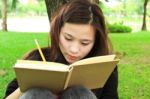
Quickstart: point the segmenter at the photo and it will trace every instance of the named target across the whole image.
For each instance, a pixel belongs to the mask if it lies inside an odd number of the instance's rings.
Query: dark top
[[[117,67],[116,67],[110,76],[105,85],[103,88],[99,88],[92,90],[94,92],[98,99],[118,99],[118,94],[117,90],[118,84],[118,76]],[[18,83],[16,79],[16,78],[12,80],[8,85],[5,93],[5,97],[6,97],[16,90],[18,87]],[[38,51],[39,50],[34,50],[29,53],[25,55],[23,59],[30,60],[37,60],[42,61],[42,60]],[[50,53],[50,49],[49,48],[45,48],[43,49],[42,50],[47,61],[51,61],[50,60],[48,56],[51,55],[47,53]],[[60,59],[59,61],[59,59],[56,61],[63,63],[67,64],[67,63],[64,59]]]

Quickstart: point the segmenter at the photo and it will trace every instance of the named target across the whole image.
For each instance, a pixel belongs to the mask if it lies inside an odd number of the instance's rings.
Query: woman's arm
[[[5,95],[4,99],[9,96],[16,91],[17,93],[19,91],[18,86],[17,80],[15,79],[13,79],[8,85],[6,89]],[[10,99],[9,97],[8,99]],[[12,99],[14,99],[13,97]]]
[[[18,88],[8,96],[7,95],[6,99],[19,99],[19,98],[22,94],[20,90],[20,88]]]
[[[105,85],[103,89],[102,93],[100,97],[100,99],[118,99],[118,74],[117,67],[116,67],[110,76]]]

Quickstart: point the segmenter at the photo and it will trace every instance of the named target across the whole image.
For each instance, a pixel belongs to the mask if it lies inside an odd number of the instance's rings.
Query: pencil
[[[46,60],[43,53],[42,52],[42,51],[39,45],[37,40],[35,38],[35,42],[37,46],[38,50],[43,61],[46,62]]]

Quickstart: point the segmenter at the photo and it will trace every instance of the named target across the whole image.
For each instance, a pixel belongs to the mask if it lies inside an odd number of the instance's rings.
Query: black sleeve
[[[110,76],[105,85],[101,94],[100,98],[98,99],[118,99],[118,90],[117,92],[118,84],[118,74],[117,67],[116,67]]]
[[[16,79],[14,79],[8,84],[5,94],[4,99],[8,96],[18,88],[18,84]]]

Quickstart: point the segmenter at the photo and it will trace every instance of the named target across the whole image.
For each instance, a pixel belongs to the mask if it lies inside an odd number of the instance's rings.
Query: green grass
[[[150,46],[150,32],[138,32],[140,33],[124,34],[118,34],[114,33],[109,35],[113,43],[115,51],[120,52],[125,54],[125,55],[120,62],[118,66],[119,74],[119,89],[118,87],[119,95],[120,99],[149,99],[150,97]],[[36,48],[34,41],[35,37],[39,42],[41,46],[47,46],[48,44],[47,35],[49,34],[43,33],[37,33],[39,34],[33,33],[25,33],[5,32],[0,32],[0,99],[4,96],[4,93],[7,85],[15,76],[14,72],[12,68],[13,64],[15,63],[17,59],[20,59],[23,55],[25,53],[30,50],[34,48]]]
[[[23,33],[7,32],[0,32],[0,99],[4,96],[4,93],[7,85],[15,76],[14,72],[12,68],[13,64],[15,63],[17,59],[22,59],[20,58],[24,55],[23,54],[34,48],[36,48],[36,46],[34,42],[34,39],[37,39],[40,45],[43,46],[47,46],[48,42],[48,34],[42,33]]]
[[[150,97],[150,75],[150,32],[138,32],[140,33],[124,34],[111,34],[110,36],[113,43],[114,47],[115,50],[120,52],[125,53],[125,55],[120,62],[118,68],[119,66],[119,93],[120,99],[149,99]]]

